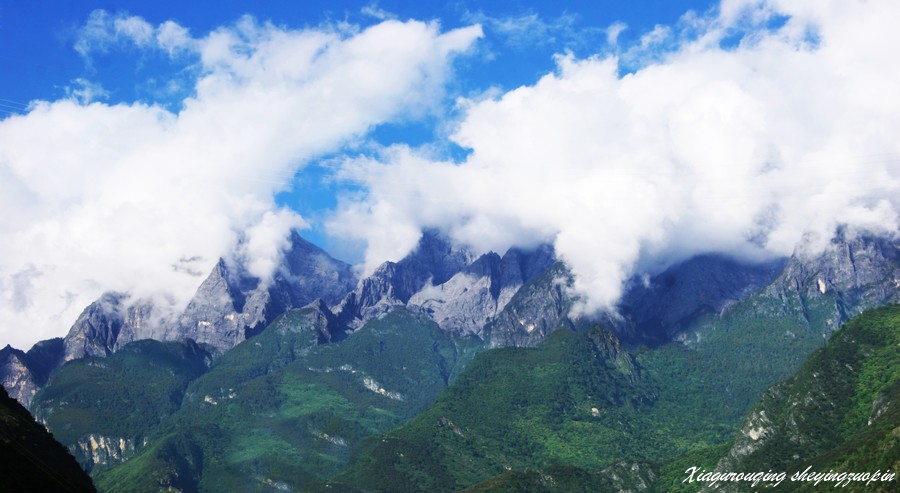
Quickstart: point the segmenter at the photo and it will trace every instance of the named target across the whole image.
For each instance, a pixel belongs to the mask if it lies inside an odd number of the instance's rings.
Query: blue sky
[[[219,257],[241,264],[265,282],[276,272],[287,231],[294,228],[365,275],[384,261],[401,259],[416,243],[423,228],[436,228],[479,253],[551,242],[572,270],[585,312],[614,309],[626,280],[700,253],[722,253],[752,261],[791,254],[802,237],[812,251],[829,241],[836,226],[896,235],[900,221],[900,74],[895,47],[900,45],[900,4],[894,0],[810,0],[457,2],[113,2],[0,0],[0,303],[0,338],[23,348],[40,339],[64,334],[84,307],[106,291],[128,292],[133,299],[152,298],[163,314],[179,313]]]
[[[510,47],[504,35],[487,25],[487,47],[496,58],[462,68],[462,84],[476,88],[491,85],[510,87],[530,83],[553,67],[552,54],[570,50],[583,57],[600,51],[605,43],[603,29],[616,22],[623,22],[629,26],[619,37],[624,42],[633,41],[658,24],[672,24],[688,10],[705,11],[716,3],[708,1],[669,1],[665,0],[524,2],[520,1],[489,2],[467,1],[432,2],[380,1],[204,1],[186,2],[166,0],[155,1],[103,2],[75,0],[3,0],[0,4],[0,58],[5,68],[0,84],[3,97],[14,105],[38,98],[53,99],[65,95],[65,87],[75,78],[88,76],[108,84],[114,91],[112,99],[128,100],[147,96],[134,91],[143,79],[155,76],[160,67],[157,60],[136,60],[133,52],[112,53],[102,59],[95,70],[89,70],[74,50],[77,32],[93,10],[102,9],[112,13],[125,12],[143,17],[154,25],[172,19],[198,35],[231,23],[245,14],[295,28],[312,27],[329,22],[348,22],[365,26],[379,21],[370,12],[378,11],[404,19],[439,20],[444,28],[453,28],[490,18],[508,20],[534,16],[550,27],[546,36],[534,30],[521,36]],[[563,32],[562,24],[572,32]]]
[[[162,96],[157,91],[166,79],[192,77],[190,62],[171,60],[161,54],[149,54],[132,47],[110,47],[87,62],[75,49],[80,30],[94,10],[139,16],[154,25],[171,19],[189,30],[193,36],[201,36],[221,26],[233,24],[245,14],[293,29],[345,22],[365,27],[380,22],[383,17],[439,21],[443,30],[480,23],[485,33],[476,53],[455,62],[455,73],[444,103],[448,109],[454,98],[493,89],[506,90],[536,82],[541,76],[555,69],[554,54],[570,52],[581,58],[610,51],[606,30],[616,22],[628,26],[617,36],[621,46],[632,44],[657,25],[674,25],[689,9],[704,13],[715,5],[709,1],[672,1],[662,0],[612,1],[492,2],[470,1],[433,2],[379,1],[196,1],[103,2],[60,0],[41,1],[1,0],[0,5],[0,62],[5,67],[0,78],[0,116],[25,113],[29,102],[37,99],[51,101],[70,96],[82,80],[100,85],[107,93],[98,100],[111,104],[140,101],[167,105],[176,112],[185,93]],[[329,179],[330,168],[313,164],[299,172],[290,190],[277,195],[278,202],[297,210],[312,223],[305,235],[322,246],[340,249],[340,242],[330,241],[321,226],[321,215],[335,207],[337,186]],[[438,116],[431,115],[413,120],[384,123],[373,129],[369,139],[384,145],[405,143],[416,146],[437,141],[450,156],[460,157],[466,151],[441,139]],[[359,250],[342,250],[343,255],[353,262],[361,259]]]

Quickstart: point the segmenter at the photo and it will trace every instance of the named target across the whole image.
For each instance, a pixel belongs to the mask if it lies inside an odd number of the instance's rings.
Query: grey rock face
[[[11,397],[15,399],[24,406],[28,407],[39,387],[37,380],[27,364],[27,357],[24,352],[8,345],[0,351],[0,382],[7,391]]]
[[[122,300],[126,299],[126,295],[115,293],[105,293],[100,299],[90,304],[82,313],[73,325],[64,340],[64,360],[67,361],[87,356],[108,356],[119,346],[119,336],[123,331],[124,319],[121,312],[123,308]],[[124,334],[123,339],[131,339],[128,335]]]
[[[293,233],[291,240],[291,247],[285,254],[282,265],[268,285],[263,285],[260,280],[249,276],[239,268],[230,268],[222,259],[202,284],[180,318],[176,327],[167,334],[167,338],[176,340],[191,338],[200,343],[206,343],[224,351],[260,331],[288,309],[302,307],[319,298],[326,304],[335,304],[356,286],[356,280],[349,265],[332,258],[320,249]]]
[[[428,285],[410,298],[409,304],[422,307],[443,329],[456,334],[478,333],[488,319],[498,311],[498,300],[492,294],[492,271],[482,276],[467,269],[455,275],[445,283],[436,286]],[[476,262],[493,263],[492,267],[499,263],[499,256],[493,253],[491,257],[484,256]]]
[[[308,336],[307,342],[302,345],[304,353],[320,345],[336,342],[347,337],[348,333],[346,327],[339,324],[337,318],[330,310],[323,300],[317,299],[305,307],[290,309],[272,323],[267,330],[280,334],[293,333]]]
[[[494,252],[484,255],[442,284],[426,286],[410,298],[409,305],[421,306],[443,329],[458,335],[473,334],[481,336],[483,327],[503,310],[521,286],[552,265],[554,259],[552,247],[544,246],[532,252],[527,252],[517,249],[511,249],[502,258]]]
[[[240,289],[235,289],[243,279],[229,280],[232,276],[224,260],[220,259],[210,274],[201,284],[178,321],[166,334],[166,339],[191,338],[199,342],[211,343],[211,341],[218,341],[217,347],[229,347],[243,340],[245,327],[251,319],[257,319],[259,314],[243,314],[244,296]]]
[[[114,465],[125,461],[141,449],[147,443],[140,443],[136,445],[134,439],[122,437],[109,437],[97,434],[89,434],[77,441],[74,445],[74,455],[89,473],[97,466]]]
[[[165,321],[155,316],[153,302],[146,299],[132,300],[130,295],[123,293],[107,292],[85,309],[70,329],[63,341],[63,362],[88,356],[108,356],[127,343],[142,339],[162,339]]]
[[[491,347],[514,346],[535,346],[553,331],[562,328],[575,329],[575,324],[569,317],[569,312],[575,301],[568,291],[572,278],[570,271],[562,262],[557,262],[535,279],[521,287],[494,320],[485,326],[483,337]]]
[[[277,316],[291,308],[303,306],[318,298],[336,304],[356,283],[349,265],[332,258],[294,232],[291,237],[291,246],[284,254],[282,263],[269,284],[263,285],[260,280],[247,274],[241,266],[230,266],[221,258],[177,320],[166,319],[155,313],[153,303],[148,300],[131,301],[128,295],[119,293],[106,293],[84,311],[65,338],[65,361],[86,356],[107,356],[129,342],[142,339],[171,340],[193,339],[199,343],[209,344],[221,351],[225,351],[262,329]]]
[[[39,342],[27,354],[11,349],[2,353],[0,378],[11,394],[26,406],[38,387],[44,384],[52,371],[66,361],[89,356],[108,356],[130,342],[147,339],[179,341],[189,339],[208,344],[223,352],[258,332],[286,310],[305,306],[318,299],[322,300],[321,305],[338,303],[357,283],[349,265],[332,258],[294,232],[291,237],[291,246],[284,254],[282,263],[269,285],[262,285],[259,280],[246,274],[240,266],[230,267],[221,259],[201,285],[183,313],[176,318],[160,313],[150,299],[133,299],[129,294],[108,292],[87,307],[76,320],[65,338]]]
[[[9,395],[17,400],[25,407],[29,407],[34,396],[38,389],[45,384],[51,372],[63,363],[63,339],[57,338],[38,342],[31,350],[26,353],[8,345],[0,351],[0,383],[8,391]]]
[[[840,229],[837,234],[822,252],[810,252],[808,240],[799,244],[783,272],[763,293],[767,296],[779,300],[785,311],[786,316],[798,316],[809,322],[814,318],[823,321],[830,330],[835,330],[842,324],[866,309],[890,303],[900,302],[900,238],[887,238],[861,234],[850,234]]]
[[[472,260],[472,255],[469,251],[455,247],[437,231],[426,230],[414,251],[399,262],[385,262],[370,276],[362,280],[353,292],[346,297],[335,310],[341,322],[352,327],[359,327],[366,321],[385,313],[395,306],[406,305],[415,294],[427,286],[441,285],[467,267]]]
[[[87,356],[108,356],[125,344],[139,339],[156,338],[154,332],[159,326],[150,322],[153,312],[152,302],[141,300],[129,305],[129,296],[121,293],[105,293],[102,297],[87,307],[75,322],[65,338],[56,338],[38,342],[26,353],[8,346],[0,352],[0,380],[11,396],[17,399],[24,407],[29,407],[36,391],[47,382],[51,374],[65,362]]]

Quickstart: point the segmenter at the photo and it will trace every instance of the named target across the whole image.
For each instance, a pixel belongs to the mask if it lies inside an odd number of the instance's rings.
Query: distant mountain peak
[[[552,247],[548,245],[532,249],[511,248],[503,257],[492,251],[477,257],[468,247],[456,245],[438,230],[425,229],[416,248],[400,261],[383,263],[334,309],[342,322],[354,328],[399,306],[426,313],[446,331],[456,334],[474,334],[480,336],[484,326],[502,310],[521,286],[548,268],[556,260]]]
[[[260,280],[250,275],[241,263],[220,258],[200,285],[182,314],[176,317],[163,316],[150,299],[133,299],[129,293],[106,292],[84,310],[72,326],[63,343],[65,361],[86,356],[107,356],[126,344],[139,339],[174,340],[192,339],[224,351],[258,331],[287,309],[303,306],[318,298],[334,305],[357,284],[350,265],[334,259],[294,231],[272,281],[266,286],[261,285]]]
[[[337,304],[357,283],[350,265],[335,259],[318,247],[302,238],[297,231],[292,231],[290,239],[290,246],[283,254],[281,263],[276,269],[270,282],[264,285],[244,271],[241,266],[231,267],[221,258],[207,279],[200,286],[168,338],[178,340],[188,338],[212,345],[222,351],[259,332],[279,315],[289,309],[305,306],[316,299],[322,299],[324,303]]]
[[[807,318],[806,307],[811,303],[833,305],[833,314],[827,322],[831,330],[835,330],[844,322],[868,308],[888,303],[900,302],[900,238],[879,236],[863,232],[849,232],[840,230],[820,251],[808,247],[809,238],[805,239],[806,244],[799,245],[782,273],[766,290],[767,295],[783,300],[795,298],[803,309],[803,316]]]

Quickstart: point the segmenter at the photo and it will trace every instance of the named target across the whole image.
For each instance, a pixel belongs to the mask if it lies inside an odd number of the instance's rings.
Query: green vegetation
[[[127,457],[171,415],[180,407],[184,391],[190,382],[204,372],[210,359],[209,353],[193,342],[177,343],[146,340],[130,344],[109,358],[89,357],[67,363],[53,375],[48,385],[36,394],[32,406],[37,416],[44,421],[62,443],[75,448],[80,463],[89,470],[99,463],[114,463]],[[94,442],[111,442],[109,451],[102,446],[95,450],[89,436],[94,436]]]
[[[643,415],[634,418],[653,431],[644,439],[660,453],[654,457],[640,456],[648,460],[664,460],[691,450],[698,450],[723,444],[730,440],[748,409],[767,388],[792,375],[808,355],[823,345],[822,325],[809,322],[788,305],[786,310],[779,300],[757,293],[734,306],[720,317],[707,316],[695,321],[684,344],[671,344],[657,348],[635,350],[636,358],[648,377],[658,384],[659,397],[653,407],[647,409]],[[821,320],[828,311],[831,300],[823,299],[809,313]]]
[[[817,471],[871,472],[889,469],[896,471],[900,468],[900,306],[896,305],[868,311],[847,323],[824,347],[812,355],[795,376],[770,389],[751,410],[749,424],[763,431],[758,441],[741,435],[736,442],[736,447],[746,450],[739,459],[730,461],[728,467],[734,470],[755,470],[763,467],[789,471],[802,471],[808,466]]]
[[[660,492],[696,491],[696,485],[680,483],[688,466],[715,469],[754,401],[769,387],[793,374],[807,355],[822,347],[836,310],[829,295],[807,301],[795,293],[782,300],[761,291],[719,314],[700,317],[687,329],[684,343],[626,351],[612,334],[598,326],[556,331],[536,348],[485,349],[479,342],[452,338],[428,318],[400,308],[370,323],[339,342],[323,343],[343,335],[330,333],[321,312],[313,308],[288,311],[264,331],[222,355],[207,369],[208,355],[194,345],[140,341],[105,359],[90,358],[67,364],[35,399],[52,430],[72,445],[88,435],[131,438],[136,445],[124,464],[94,467],[94,476],[101,491],[270,491],[284,489],[309,491],[610,491],[641,486]],[[900,469],[897,394],[899,369],[896,307],[870,312],[848,324],[789,381],[770,390],[757,405],[772,421],[797,423],[797,430],[775,427],[764,444],[746,458],[746,469],[794,467],[799,449],[806,463],[821,467]],[[801,390],[828,396],[827,404],[804,410],[784,402],[807,402]],[[816,440],[796,442],[797,432]]]
[[[721,445],[700,449],[693,450],[668,461],[659,466],[659,475],[653,482],[649,491],[656,493],[689,493],[698,491],[697,484],[683,482],[686,476],[685,471],[692,467],[696,467],[708,470],[714,470],[718,462],[728,451],[728,445]]]
[[[465,489],[463,493],[568,493],[572,492],[615,493],[651,484],[656,474],[654,468],[645,464],[627,463],[619,463],[596,473],[592,473],[576,467],[559,465],[545,468],[538,471],[530,470],[523,472],[509,471]]]
[[[784,308],[773,299],[758,294],[733,307],[723,317],[699,319],[687,344],[639,350],[633,361],[627,353],[591,350],[587,336],[563,330],[556,332],[536,349],[508,348],[482,352],[432,407],[396,431],[367,441],[365,449],[351,467],[328,483],[330,487],[354,491],[453,491],[493,479],[507,485],[525,481],[552,465],[569,465],[594,475],[617,461],[660,464],[660,491],[693,491],[691,486],[680,483],[689,465],[714,468],[753,401],[765,388],[789,376],[802,362],[800,357],[822,346],[822,327],[829,311],[829,298],[804,306],[803,315],[791,317],[792,308]],[[896,360],[875,358],[858,367],[865,378],[858,384],[861,397],[854,397],[856,422],[868,417],[872,404],[899,366]],[[764,461],[756,466],[767,470],[777,465]],[[881,341],[887,349],[896,351],[896,346]],[[819,320],[819,330],[808,320]],[[848,397],[858,391],[847,389]]]
[[[655,391],[641,381],[627,354],[618,350],[611,334],[598,327],[587,335],[559,329],[537,348],[502,348],[479,354],[433,406],[406,425],[384,436],[370,439],[359,462],[322,488],[356,487],[368,491],[455,491],[509,470],[539,469],[556,463],[595,471],[598,464],[610,464],[638,445],[639,431],[623,422],[623,416],[640,411],[650,405]]]
[[[171,486],[187,491],[268,491],[281,488],[302,489],[313,482],[320,481],[344,469],[357,445],[365,438],[395,428],[430,405],[478,346],[470,342],[452,339],[430,320],[400,309],[371,322],[340,343],[314,345],[312,318],[299,311],[289,312],[258,336],[244,342],[215,361],[210,370],[187,387],[182,407],[161,425],[159,434],[140,455],[96,477],[101,491],[153,491]]]

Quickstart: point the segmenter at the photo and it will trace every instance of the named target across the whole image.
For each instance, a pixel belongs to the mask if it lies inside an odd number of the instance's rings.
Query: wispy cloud
[[[385,21],[363,30],[348,31],[325,28],[294,30],[258,22],[249,16],[197,38],[174,22],[152,25],[141,18],[98,11],[91,15],[75,48],[85,57],[126,45],[169,53],[190,50],[189,63],[198,65],[191,95],[180,103],[177,113],[151,103],[107,104],[95,101],[99,90],[86,81],[76,82],[69,99],[33,103],[28,113],[0,120],[0,210],[16,212],[0,219],[0,329],[2,337],[18,346],[63,333],[81,310],[104,290],[130,291],[138,296],[156,296],[175,309],[186,303],[199,282],[194,273],[208,271],[220,255],[242,257],[252,273],[266,280],[277,263],[289,228],[305,226],[305,220],[293,211],[276,206],[273,195],[289,186],[292,175],[313,157],[338,149],[380,123],[425,112],[440,99],[453,56],[467,50],[482,33],[476,26],[442,33],[434,23]]]
[[[379,6],[377,2],[372,2],[361,9],[360,13],[367,16],[380,20],[396,19],[396,15],[393,14],[383,9]]]
[[[612,46],[616,46],[618,43],[618,36],[628,28],[627,24],[620,22],[615,22],[606,28],[606,40],[608,45]]]
[[[545,18],[534,12],[527,11],[519,14],[499,16],[491,16],[479,11],[466,13],[463,17],[467,21],[483,25],[489,37],[496,39],[508,47],[517,50],[526,50],[538,47],[547,47],[560,52],[565,50],[597,45],[606,35],[603,29],[580,25],[580,16],[572,13],[565,13],[553,18]]]
[[[162,49],[171,54],[190,47],[195,40],[190,37],[187,29],[171,21],[165,22],[158,26],[153,26],[141,17],[128,14],[123,12],[112,14],[104,10],[95,10],[89,17],[88,21],[77,32],[74,48],[85,59],[90,60],[93,54],[107,52],[111,47],[121,48],[123,44],[127,44],[146,49]]]

